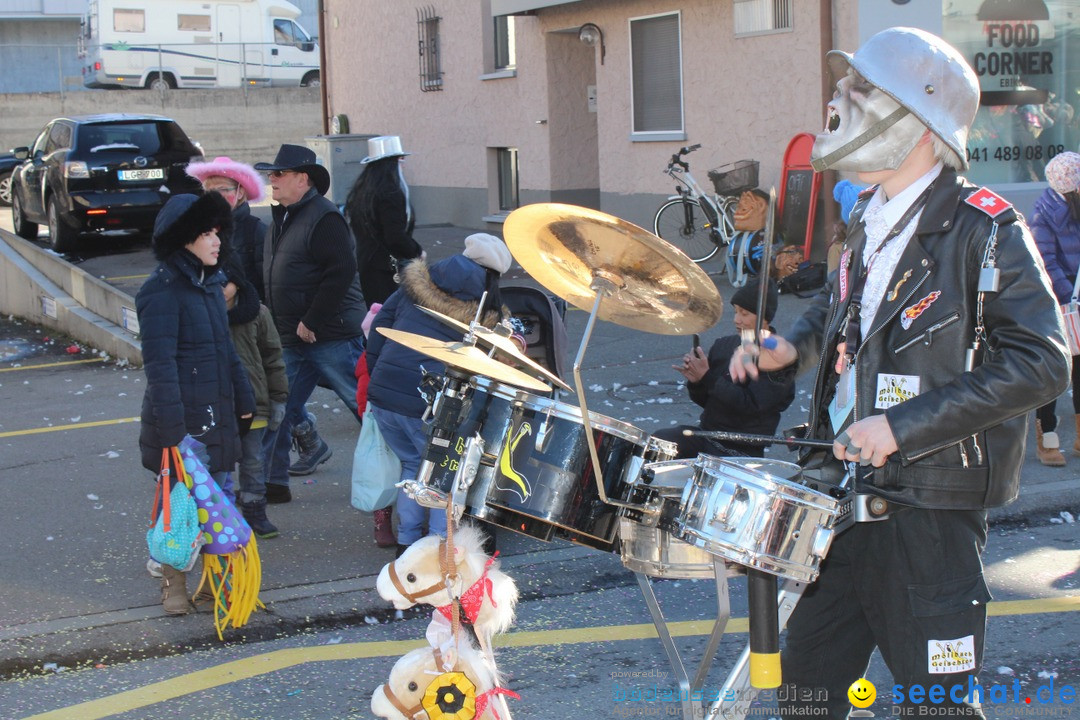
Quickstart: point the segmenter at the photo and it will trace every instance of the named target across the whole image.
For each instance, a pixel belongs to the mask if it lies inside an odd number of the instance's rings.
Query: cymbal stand
[[[699,662],[694,678],[690,679],[684,662],[674,642],[657,599],[649,576],[635,570],[635,576],[661,643],[679,687],[679,696],[684,720],[696,720],[701,717],[701,692],[730,616],[730,603],[725,562],[718,555],[713,559],[717,598],[717,615],[704,652]]]
[[[576,395],[580,408],[593,470],[593,474],[600,500],[609,505],[634,509],[640,509],[640,507],[609,498],[606,493],[594,435],[580,371],[587,346],[589,342],[602,301],[618,289],[616,280],[603,276],[598,270],[590,286],[595,293],[595,298],[573,366],[573,373]]]

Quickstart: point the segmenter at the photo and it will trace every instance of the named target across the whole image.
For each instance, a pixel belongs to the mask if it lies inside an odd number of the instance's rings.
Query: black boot
[[[289,476],[302,476],[314,473],[318,466],[328,460],[332,455],[332,450],[324,440],[317,433],[314,415],[308,414],[306,420],[293,427],[291,431],[299,456],[298,460],[289,467],[288,472]]]
[[[396,547],[395,559],[400,558],[408,548],[410,546],[398,543]]]
[[[279,536],[278,528],[269,521],[266,514],[266,509],[267,501],[262,499],[251,503],[238,503],[244,518],[247,521],[253,532],[260,539],[267,539]]]
[[[288,485],[273,483],[267,483],[266,488],[266,501],[271,504],[281,504],[290,502],[292,498],[290,489]]]

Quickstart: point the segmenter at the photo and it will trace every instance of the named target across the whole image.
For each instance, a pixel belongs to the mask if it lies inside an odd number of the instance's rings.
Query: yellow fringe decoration
[[[203,554],[203,571],[196,595],[207,585],[213,597],[214,624],[219,639],[223,640],[223,630],[231,624],[235,629],[245,625],[256,608],[266,609],[258,596],[261,585],[261,565],[255,536],[252,532],[249,543],[244,547],[225,556]]]

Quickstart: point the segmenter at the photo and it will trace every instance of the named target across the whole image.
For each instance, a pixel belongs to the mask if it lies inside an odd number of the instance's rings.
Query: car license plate
[[[164,170],[161,168],[155,168],[151,169],[146,169],[124,170],[119,171],[119,179],[123,181],[155,180],[164,178]]]

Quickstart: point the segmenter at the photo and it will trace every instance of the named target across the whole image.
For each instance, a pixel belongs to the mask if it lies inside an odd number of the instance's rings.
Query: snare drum
[[[478,433],[484,442],[484,456],[468,495],[467,512],[475,517],[547,541],[557,526],[600,546],[614,542],[617,528],[615,507],[601,502],[593,476],[592,465],[579,407],[540,397],[479,377],[466,403],[458,436],[440,457],[429,447],[417,480],[448,495],[466,438]],[[605,491],[610,498],[624,498],[630,476],[640,465],[632,460],[643,455],[648,435],[631,425],[594,413],[590,415]]]
[[[781,461],[744,457],[721,458],[701,454],[694,462],[694,479],[684,487],[675,524],[675,534],[685,541],[735,563],[797,581],[811,582],[817,578],[819,565],[830,547],[839,506],[836,499],[795,482],[800,474],[799,466]]]
[[[684,487],[693,481],[695,469],[689,460],[670,460],[646,465],[643,473],[632,485],[628,500],[630,504],[639,505],[640,509],[620,508],[620,554],[624,566],[631,571],[643,573],[651,577],[690,579],[711,578],[715,576],[714,556],[708,552],[676,538],[672,533]]]

